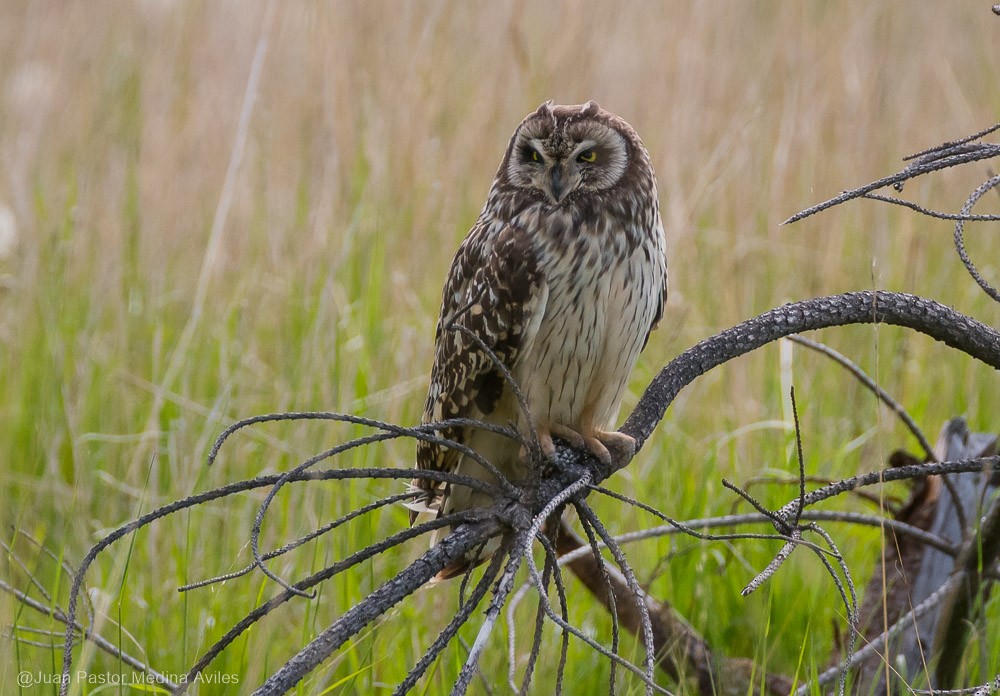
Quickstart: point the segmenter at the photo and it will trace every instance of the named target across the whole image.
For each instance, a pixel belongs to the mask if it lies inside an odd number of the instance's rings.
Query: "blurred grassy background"
[[[339,410],[402,423],[417,422],[426,387],[440,287],[453,253],[481,206],[508,138],[521,117],[547,98],[570,104],[593,98],[634,124],[656,166],[670,255],[671,303],[640,364],[625,409],[664,362],[699,339],[782,302],[856,289],[881,288],[927,295],[997,326],[1000,314],[965,274],[951,247],[950,224],[860,201],[786,228],[777,223],[803,207],[899,168],[900,156],[989,126],[1000,112],[1000,21],[985,2],[755,3],[409,2],[262,3],[143,0],[138,2],[5,0],[0,8],[0,489],[6,539],[13,524],[74,564],[101,535],[159,504],[259,472],[284,470],[356,431],[328,425],[267,426],[234,439],[210,471],[203,464],[212,439],[234,418],[278,410]],[[719,481],[793,470],[787,388],[796,384],[809,472],[832,478],[881,467],[892,448],[914,444],[902,428],[838,368],[798,349],[782,364],[776,345],[709,374],[683,393],[637,461],[613,483],[681,520],[740,508]],[[181,673],[236,620],[278,588],[256,576],[181,596],[176,586],[245,565],[249,530],[263,493],[218,502],[162,521],[104,554],[88,575],[101,632],[164,672]],[[764,590],[744,600],[737,591],[775,548],[673,539],[632,548],[639,574],[725,653],[753,657],[761,669],[807,676],[824,665],[843,611],[816,559],[801,554]],[[977,430],[997,430],[996,374],[924,337],[888,327],[829,330],[818,336],[864,365],[933,435],[946,418],[963,413]],[[433,639],[457,600],[457,583],[424,590],[310,678],[304,692],[388,693]],[[325,585],[317,601],[293,603],[236,643],[212,668],[254,686],[334,617],[420,551],[416,544]],[[273,548],[397,487],[360,483],[299,486],[280,495],[265,522],[261,548]],[[406,524],[400,508],[367,519],[271,564],[285,578],[298,578]],[[955,211],[987,172],[976,167],[909,184],[908,196]],[[0,682],[25,669],[52,672],[55,651],[3,638]],[[862,584],[878,551],[878,532],[832,528]],[[996,620],[970,650],[970,680],[1000,671]],[[575,693],[599,692],[607,667],[576,646],[570,663]],[[354,454],[340,465],[411,465],[412,444],[398,443]],[[66,582],[52,563],[20,539],[16,545],[31,571],[64,602]],[[968,246],[987,277],[998,282],[1000,238],[972,228]],[[610,637],[609,622],[573,584],[573,618],[596,636]],[[425,681],[426,693],[439,693],[460,668],[465,649],[455,645]],[[652,524],[650,518],[595,500],[614,532]],[[265,47],[242,144],[236,135],[255,52]],[[506,649],[498,633],[482,667],[497,684],[504,680]],[[0,604],[4,624],[40,625],[5,595]],[[96,672],[117,666],[88,647],[78,663]],[[754,490],[770,505],[785,502],[795,491],[779,486]],[[26,590],[26,576],[9,556],[1,576]]]

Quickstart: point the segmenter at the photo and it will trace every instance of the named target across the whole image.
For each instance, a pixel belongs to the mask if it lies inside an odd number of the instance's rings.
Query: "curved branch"
[[[702,341],[675,358],[655,377],[620,430],[635,439],[637,451],[646,440],[678,393],[700,375],[715,367],[788,335],[816,329],[853,324],[882,323],[908,327],[938,340],[1000,370],[1000,332],[972,318],[932,300],[904,293],[876,291],[862,291],[812,299],[788,304],[771,310]]]
[[[984,292],[995,301],[1000,302],[1000,292],[983,277],[967,252],[963,237],[965,220],[960,219],[956,222],[954,234],[954,244],[961,260],[968,272]],[[979,186],[969,197],[960,214],[967,216],[978,201],[983,196],[990,190],[996,188],[1000,181],[1000,176],[993,176]]]
[[[60,684],[60,696],[66,696],[72,681],[69,677],[72,664],[72,650],[75,638],[73,627],[80,595],[86,573],[90,566],[102,551],[124,537],[161,518],[191,507],[238,493],[273,484],[285,477],[282,473],[262,476],[230,484],[169,503],[125,524],[104,537],[88,551],[73,577],[66,614],[69,621],[64,638],[62,670]],[[352,479],[394,479],[407,480],[415,475],[415,471],[384,468],[380,469],[369,468],[301,472],[289,480],[296,481]],[[425,470],[418,473],[427,479],[452,481],[460,485],[476,487],[483,483],[470,477],[444,472]]]
[[[486,519],[482,521],[459,526],[398,575],[387,581],[344,614],[266,680],[254,693],[259,696],[285,693],[353,636],[400,601],[431,580],[439,571],[465,554],[497,531],[501,524],[495,519]]]

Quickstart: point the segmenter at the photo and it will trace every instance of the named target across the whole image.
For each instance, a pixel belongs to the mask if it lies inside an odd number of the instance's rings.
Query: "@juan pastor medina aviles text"
[[[24,687],[49,684],[84,684],[96,686],[103,685],[124,685],[163,684],[169,682],[176,684],[239,684],[239,675],[233,673],[207,672],[199,673],[190,678],[185,674],[164,674],[152,675],[141,672],[91,672],[83,670],[77,670],[67,674],[36,671],[22,671],[18,673],[17,681],[19,686]]]

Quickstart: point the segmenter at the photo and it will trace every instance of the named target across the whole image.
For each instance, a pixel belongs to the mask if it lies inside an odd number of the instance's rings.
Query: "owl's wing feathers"
[[[659,295],[656,309],[650,325],[647,330],[643,341],[642,348],[644,350],[651,334],[657,328],[659,323],[662,318],[664,309],[668,298],[668,288],[665,271],[664,274],[661,291]]]
[[[530,237],[524,231],[512,226],[488,222],[481,219],[460,247],[452,264],[446,284],[436,336],[435,354],[430,387],[422,419],[426,423],[455,418],[483,418],[492,413],[506,386],[502,375],[487,352],[463,330],[473,333],[510,371],[533,340],[547,294]],[[419,440],[417,447],[417,468],[454,472],[462,453],[451,448]],[[407,507],[418,511],[438,508],[446,486],[415,477],[410,487],[426,494]],[[450,428],[439,432],[441,436],[462,443],[465,428]]]

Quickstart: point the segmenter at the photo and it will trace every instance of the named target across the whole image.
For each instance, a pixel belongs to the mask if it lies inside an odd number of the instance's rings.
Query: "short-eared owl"
[[[553,454],[552,436],[558,436],[608,462],[612,452],[634,451],[634,442],[624,434],[611,432],[627,378],[662,313],[667,285],[664,237],[658,206],[654,174],[647,151],[631,125],[592,102],[565,107],[549,101],[527,116],[515,130],[491,187],[484,209],[454,257],[443,293],[430,385],[422,422],[469,417],[502,425],[514,423],[525,434],[529,428],[512,390],[478,341],[488,346],[509,370],[524,396],[544,453]],[[495,465],[510,481],[524,478],[529,461],[513,440],[481,429],[465,427],[446,430],[442,436],[461,442]],[[444,486],[417,477],[412,484],[425,495],[411,507],[449,512],[491,504],[489,496],[461,486]],[[455,472],[485,480],[493,479],[480,465],[455,450],[421,441],[417,449],[417,468]],[[442,571],[441,578],[459,573],[479,556]]]

